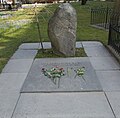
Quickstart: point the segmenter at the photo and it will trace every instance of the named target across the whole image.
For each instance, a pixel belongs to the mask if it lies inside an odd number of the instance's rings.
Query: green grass
[[[105,7],[105,5],[108,6],[105,4],[106,2],[86,2],[88,3],[84,6],[82,6],[78,3],[72,3],[73,7],[76,9],[77,15],[77,20],[78,18],[77,25],[77,39],[78,41],[83,40],[92,40],[99,41],[105,44],[107,44],[108,36],[108,32],[107,32],[103,30],[98,29],[91,27],[90,23],[90,19],[91,15],[90,12],[90,8],[91,8],[95,7],[95,3],[97,7],[98,5],[103,6]],[[44,21],[43,19],[39,17],[40,21],[41,21],[40,24],[42,30],[41,31],[42,36],[44,37],[43,39],[44,41],[48,41],[47,30],[47,24],[48,20]],[[53,5],[55,6],[51,5],[53,6],[48,6],[46,9],[46,13],[49,9],[49,11],[52,11],[56,9],[58,5]],[[47,18],[44,13],[41,12],[42,15],[40,16],[44,16],[47,20]],[[110,7],[111,3],[111,2],[108,2],[107,3]]]
[[[37,58],[54,58],[52,57],[56,58],[63,57],[67,57],[65,55],[54,53],[55,52],[51,49],[44,49],[42,53],[42,49],[40,49],[37,54],[36,57]],[[84,48],[76,48],[75,55],[74,57],[86,57],[87,56],[84,50]],[[44,53],[43,54],[43,52],[44,52]]]
[[[1,72],[4,66],[12,55],[16,51],[20,44],[27,42],[39,42],[40,39],[39,38],[37,27],[35,14],[34,13],[34,9],[30,8],[32,9],[25,9],[17,11],[13,11],[3,12],[5,13],[9,13],[13,15],[13,17],[6,19],[1,19],[0,17],[0,23],[5,23],[8,21],[15,21],[25,19],[30,19],[31,21],[32,22],[25,25],[20,28],[15,28],[11,26],[10,28],[4,29],[0,29],[0,72]],[[76,9],[77,13],[78,24],[77,29],[77,40],[81,41],[84,40],[93,40],[100,41],[105,44],[107,44],[108,36],[108,32],[94,28],[93,29],[90,25],[90,8],[92,7],[101,6],[99,5],[104,6],[108,3],[110,7],[111,5],[111,3],[105,2],[86,2],[88,3],[84,6],[82,6],[78,3],[72,3],[73,7]],[[50,17],[53,13],[56,8],[57,8],[58,4],[53,4],[55,5],[49,5],[45,7],[40,8],[42,7],[37,8],[37,15],[39,19],[40,23],[40,27],[41,35],[43,41],[49,41],[48,38],[47,31],[48,21]],[[2,11],[1,13],[3,13]]]

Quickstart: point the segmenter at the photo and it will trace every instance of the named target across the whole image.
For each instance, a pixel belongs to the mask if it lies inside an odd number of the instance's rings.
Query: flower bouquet
[[[83,80],[86,81],[83,76],[85,72],[85,67],[82,67],[76,70],[73,70],[76,72],[75,79],[77,76],[82,77]]]
[[[49,78],[53,81],[53,83],[58,85],[58,89],[59,88],[60,82],[60,78],[65,75],[64,71],[65,73],[64,69],[57,66],[55,67],[53,67],[49,69],[42,68],[42,70],[43,74]]]

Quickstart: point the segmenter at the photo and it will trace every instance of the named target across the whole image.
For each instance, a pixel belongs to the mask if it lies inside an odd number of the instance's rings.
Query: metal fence
[[[120,57],[120,13],[113,13],[113,9],[108,7],[104,8],[92,8],[91,11],[91,24],[95,26],[101,27],[107,29],[109,29],[109,36],[108,43],[119,55]]]
[[[110,25],[109,30],[109,36],[108,43],[113,49],[114,47],[114,49],[119,55],[120,57],[120,13],[114,13],[111,17]]]
[[[110,17],[112,13],[112,8],[107,7],[105,8],[92,8],[91,11],[91,24],[94,25],[99,26],[97,27],[102,27],[106,29],[110,28],[109,27]]]

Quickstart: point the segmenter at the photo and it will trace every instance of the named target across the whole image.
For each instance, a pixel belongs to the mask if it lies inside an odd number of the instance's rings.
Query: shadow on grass
[[[19,20],[23,18],[24,19],[27,17],[27,20],[29,17],[32,22],[21,27],[17,28],[13,28],[13,27],[6,29],[0,29],[0,71],[1,73],[2,69],[9,59],[22,43],[31,42],[40,42],[40,38],[38,33],[38,29],[36,21],[36,17],[37,16],[39,20],[39,24],[41,33],[42,41],[49,41],[47,33],[48,21],[51,15],[57,7],[60,4],[53,4],[55,5],[50,5],[45,8],[41,9],[38,10],[37,14],[35,17],[33,11],[35,10],[30,10],[30,13],[29,12],[29,10],[25,11],[24,10],[19,12],[18,15],[16,12],[16,16],[11,20]],[[107,39],[108,33],[105,31],[90,27],[90,8],[93,4],[93,2],[91,2],[85,6],[80,6],[80,4],[76,2],[77,3],[72,3],[73,7],[76,9],[78,22],[77,33],[77,40],[95,40],[103,42],[105,44],[107,43]],[[89,3],[88,1],[87,3]],[[29,14],[29,16],[26,15],[28,15]],[[95,3],[94,4],[95,6]],[[99,6],[99,3],[98,4]]]

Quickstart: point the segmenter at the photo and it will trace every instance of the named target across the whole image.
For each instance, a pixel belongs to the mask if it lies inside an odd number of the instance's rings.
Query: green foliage
[[[44,53],[43,54],[41,49],[40,49],[37,54],[36,57],[37,58],[53,58],[66,57],[64,55],[60,54],[59,55],[55,53],[52,49],[44,49]],[[84,50],[84,48],[76,48],[75,57],[86,57],[87,56]]]
[[[3,27],[4,28],[0,28],[0,72],[9,59],[21,44],[27,42],[40,42],[38,32],[36,20],[36,16],[37,18],[38,16],[41,35],[43,41],[49,41],[47,33],[48,21],[50,17],[58,6],[60,4],[52,4],[54,5],[50,5],[36,8],[36,12],[37,14],[35,17],[35,9],[32,7],[27,9],[23,9],[16,11],[9,11],[1,12],[0,14],[10,14],[13,16],[5,19],[0,18],[0,26],[1,24],[5,24],[8,22],[14,22],[19,21],[24,19],[26,20],[30,20],[30,22],[24,25],[20,25],[12,26],[12,25],[7,28]],[[90,25],[90,8],[92,7],[99,6],[100,4],[104,5],[110,3],[108,2],[104,2],[104,4],[101,2],[89,2],[89,0],[85,6],[82,6],[78,3],[80,2],[72,3],[72,4],[75,9],[76,9],[77,13],[78,24],[77,31],[77,39],[78,41],[87,40],[95,40],[103,42],[105,44],[107,44],[108,34],[108,32],[101,30],[93,28]]]

